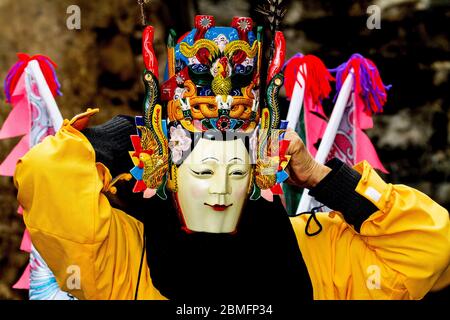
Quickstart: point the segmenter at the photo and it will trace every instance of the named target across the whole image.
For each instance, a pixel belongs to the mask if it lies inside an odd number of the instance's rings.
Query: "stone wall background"
[[[428,194],[448,209],[450,208],[450,138],[448,133],[450,112],[449,87],[450,53],[449,44],[450,0],[414,0],[338,1],[286,0],[289,9],[284,24],[288,56],[298,52],[318,55],[330,69],[349,59],[352,53],[358,52],[376,62],[385,83],[393,85],[384,114],[375,116],[375,128],[368,131],[383,163],[390,172],[385,178],[391,182],[408,184]],[[100,107],[102,111],[94,120],[93,124],[101,123],[118,114],[139,114],[143,91],[140,78],[142,59],[140,53],[140,26],[139,11],[135,0],[115,0],[101,1],[79,0],[0,0],[0,76],[3,80],[9,68],[16,60],[15,52],[49,55],[59,66],[57,71],[64,95],[57,100],[64,118],[69,118],[89,107]],[[149,7],[150,22],[156,27],[155,46],[160,62],[165,60],[165,40],[170,26],[180,35],[189,30],[193,23],[193,16],[198,13],[216,15],[217,24],[228,24],[234,15],[252,16],[258,22],[263,21],[253,10],[260,1],[252,0],[153,0]],[[10,177],[0,177],[0,299],[23,299],[27,297],[26,292],[11,289],[12,284],[17,280],[27,262],[27,255],[19,251],[24,224],[16,213],[16,194]],[[80,6],[82,23],[80,31],[69,31],[66,26],[66,8],[73,4]],[[367,6],[377,3],[382,9],[381,30],[370,30],[366,28]],[[19,139],[0,140],[0,162],[4,159]],[[4,101],[3,86],[0,84],[0,126],[11,109]],[[161,62],[160,74],[165,68]]]

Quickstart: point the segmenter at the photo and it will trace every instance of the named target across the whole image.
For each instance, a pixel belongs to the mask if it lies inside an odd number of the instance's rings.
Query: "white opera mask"
[[[189,155],[179,167],[177,176],[178,182],[178,190],[177,197],[186,228],[196,232],[221,233],[230,233],[235,231],[243,208],[246,201],[251,180],[251,167],[249,154],[242,140],[215,141],[201,138]]]

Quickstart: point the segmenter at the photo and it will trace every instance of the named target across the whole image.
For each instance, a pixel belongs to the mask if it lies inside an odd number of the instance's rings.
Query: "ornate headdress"
[[[285,153],[289,143],[283,139],[287,123],[280,121],[278,99],[278,94],[284,80],[281,70],[284,59],[285,46],[283,33],[275,32],[273,56],[269,66],[265,91],[261,93],[262,35],[262,27],[258,27],[255,35],[252,19],[247,17],[234,17],[230,27],[216,27],[213,16],[202,15],[195,18],[195,28],[176,41],[175,31],[170,30],[168,44],[167,80],[160,86],[158,82],[158,63],[152,46],[153,36],[153,27],[147,25],[143,34],[143,55],[146,68],[143,75],[146,92],[144,104],[144,116],[135,118],[139,135],[132,136],[134,151],[130,152],[135,165],[131,172],[136,179],[135,192],[144,192],[145,198],[157,194],[165,200],[165,187],[173,191],[177,190],[176,180],[177,168],[182,153],[190,147],[192,134],[214,131],[220,133],[232,132],[253,135],[256,146],[256,161],[252,199],[258,198],[261,190],[269,190],[276,195],[281,193],[280,183],[286,179],[287,175],[283,170],[287,165],[289,158]]]

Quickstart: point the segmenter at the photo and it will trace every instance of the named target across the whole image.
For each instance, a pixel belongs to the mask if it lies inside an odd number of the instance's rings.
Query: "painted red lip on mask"
[[[232,204],[228,205],[221,205],[215,204],[217,205],[212,205],[205,203],[204,204],[213,208],[213,210],[218,211],[225,211],[227,208],[232,206]]]

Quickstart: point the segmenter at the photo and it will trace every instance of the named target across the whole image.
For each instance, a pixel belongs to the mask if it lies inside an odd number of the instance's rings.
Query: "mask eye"
[[[246,171],[238,170],[232,170],[234,171],[230,172],[230,175],[233,176],[242,176],[246,175],[247,172]]]
[[[191,169],[191,170],[195,175],[205,177],[213,175],[214,172],[212,170],[208,169],[197,171],[195,171]]]

